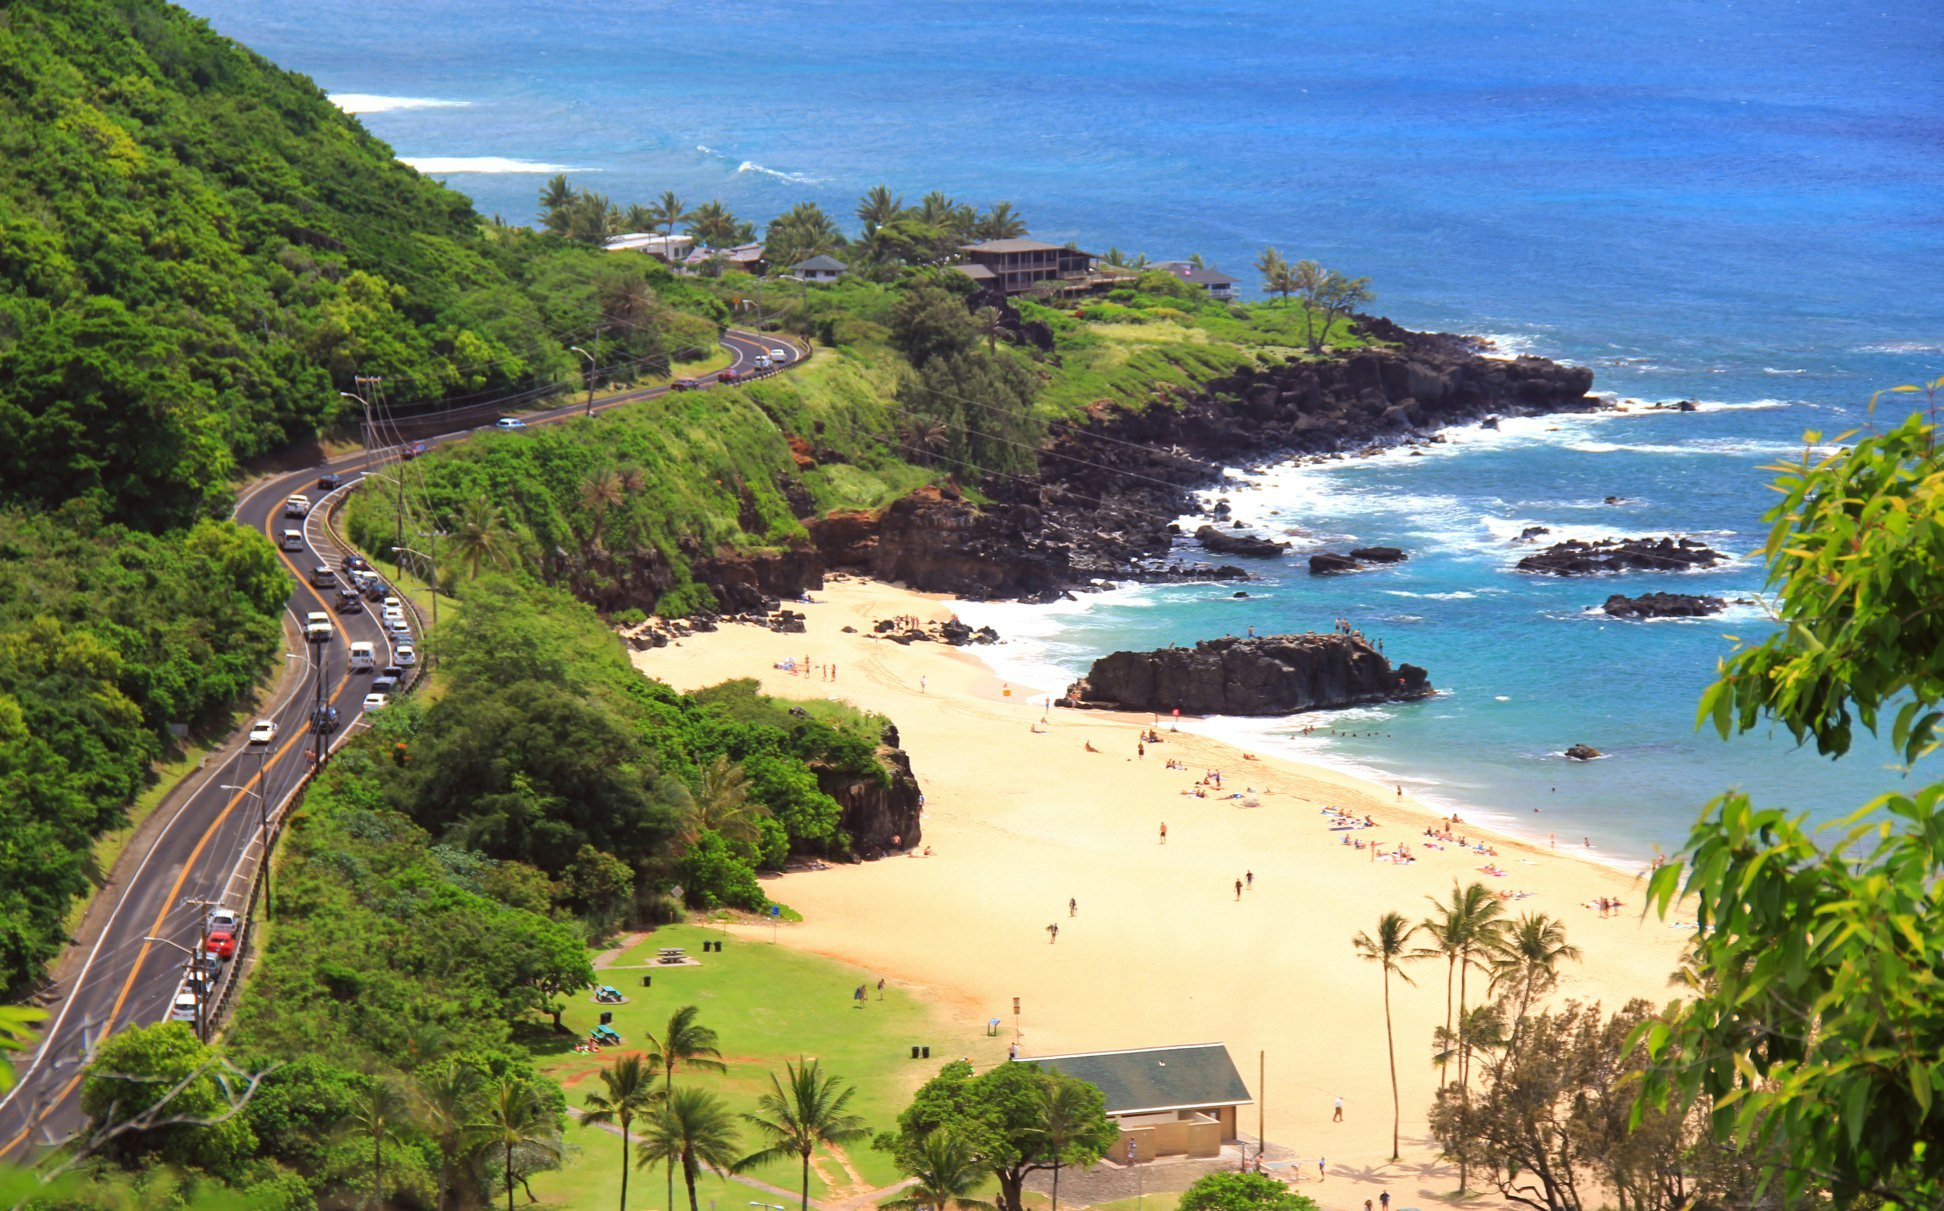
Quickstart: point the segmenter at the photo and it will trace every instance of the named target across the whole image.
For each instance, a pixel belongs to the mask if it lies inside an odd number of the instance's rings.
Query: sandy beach
[[[778,698],[839,697],[894,721],[926,795],[922,842],[934,853],[783,876],[768,891],[805,915],[782,939],[924,990],[965,1022],[1012,1021],[1012,997],[1021,998],[1022,1054],[1224,1041],[1266,1113],[1266,1138],[1307,1158],[1301,1190],[1329,1211],[1351,1211],[1388,1189],[1394,1206],[1442,1203],[1457,1181],[1425,1134],[1425,1113],[1438,1083],[1430,1039],[1445,1017],[1445,963],[1417,962],[1392,992],[1403,1115],[1403,1161],[1388,1163],[1391,1117],[1380,968],[1358,957],[1350,939],[1391,909],[1417,921],[1456,879],[1529,895],[1506,905],[1509,914],[1542,911],[1561,919],[1586,958],[1564,968],[1559,995],[1616,1006],[1635,995],[1663,1002],[1684,935],[1656,920],[1641,922],[1639,878],[1582,859],[1563,836],[1556,852],[1457,824],[1453,831],[1496,848],[1496,857],[1424,844],[1445,819],[1392,789],[1314,766],[1264,758],[1159,725],[1163,742],[1136,749],[1151,716],[1043,708],[1064,686],[1005,685],[969,649],[872,639],[872,622],[896,615],[949,618],[949,601],[865,580],[838,580],[803,607],[809,633],[789,636],[737,624],[634,657],[642,671],[685,690],[750,676]],[[1187,795],[1209,770],[1222,771],[1224,798]],[[1375,827],[1338,831],[1325,807],[1370,817]],[[776,662],[806,659],[835,671],[783,672]],[[1412,847],[1414,864],[1376,860],[1402,842]],[[1604,895],[1626,906],[1607,917],[1586,905]],[[1257,1090],[1258,1051],[1266,1053],[1266,1085]],[[1254,1134],[1258,1110],[1246,1107],[1241,1122]],[[1481,998],[1483,978],[1472,976],[1471,1000]],[[1327,1158],[1327,1178],[1316,1181],[1317,1157]]]

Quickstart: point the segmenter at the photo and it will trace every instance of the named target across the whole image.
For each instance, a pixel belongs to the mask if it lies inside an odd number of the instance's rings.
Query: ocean
[[[1440,804],[1624,862],[1677,845],[1704,801],[1730,787],[1831,818],[1899,781],[1880,746],[1832,763],[1769,733],[1723,741],[1694,727],[1695,700],[1732,640],[1767,633],[1759,560],[1769,463],[1868,422],[1872,391],[1944,375],[1944,313],[1933,293],[1944,258],[1944,8],[1844,2],[1443,5],[1423,0],[1345,7],[1228,2],[1014,5],[731,2],[707,5],[591,0],[542,6],[499,0],[277,7],[254,0],[190,0],[216,29],[313,78],[406,158],[472,196],[483,212],[530,223],[541,183],[557,170],[625,205],[671,190],[760,221],[806,198],[847,222],[859,195],[881,181],[912,202],[932,188],[981,205],[1011,200],[1040,238],[1169,258],[1197,253],[1246,281],[1264,245],[1372,279],[1379,310],[1412,327],[1493,335],[1501,348],[1586,364],[1616,401],[1701,400],[1694,413],[1638,408],[1463,432],[1427,451],[1240,474],[1222,490],[1240,518],[1289,535],[1301,550],[1383,542],[1412,552],[1405,565],[1350,577],[1310,578],[1296,559],[1236,600],[1232,586],[1125,587],[1057,607],[967,606],[1009,640],[987,651],[1009,678],[1057,689],[1103,652],[1234,633],[1326,629],[1341,616],[1432,675],[1435,700],[1277,721],[1218,720],[1192,724],[1368,772]],[[1515,573],[1513,537],[1535,524],[1559,537],[1687,533],[1741,558],[1690,575],[1558,580]],[[1588,613],[1610,593],[1658,590],[1719,593],[1744,602],[1709,620],[1623,624]],[[1586,764],[1559,756],[1576,742],[1609,754]]]

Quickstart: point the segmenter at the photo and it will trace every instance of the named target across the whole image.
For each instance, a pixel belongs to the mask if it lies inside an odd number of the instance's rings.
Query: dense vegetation
[[[13,991],[30,981],[66,940],[61,925],[71,900],[101,876],[90,865],[89,844],[95,835],[118,824],[149,779],[150,764],[170,745],[172,724],[199,734],[227,730],[231,705],[247,692],[280,648],[278,621],[289,583],[267,540],[239,527],[210,521],[156,536],[105,523],[94,505],[78,500],[54,515],[0,508],[0,981]]]

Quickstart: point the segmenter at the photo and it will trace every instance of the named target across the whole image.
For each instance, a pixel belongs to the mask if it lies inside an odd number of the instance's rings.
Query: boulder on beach
[[[1115,652],[1094,662],[1086,678],[1068,688],[1068,697],[1087,705],[1160,712],[1178,709],[1189,714],[1278,715],[1373,702],[1422,698],[1434,693],[1425,670],[1410,664],[1391,665],[1387,658],[1359,634],[1303,634],[1206,640],[1189,649],[1174,647],[1147,652]]]

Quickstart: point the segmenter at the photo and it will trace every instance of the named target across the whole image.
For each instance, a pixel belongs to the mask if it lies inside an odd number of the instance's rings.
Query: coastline
[[[767,890],[806,917],[785,932],[790,944],[858,964],[927,993],[969,1029],[1010,1017],[1011,997],[1021,997],[1023,1054],[1221,1040],[1253,1078],[1252,1052],[1267,1053],[1267,1137],[1309,1159],[1331,1157],[1333,1180],[1303,1187],[1327,1207],[1356,1206],[1385,1187],[1404,1201],[1440,1202],[1455,1184],[1423,1133],[1437,1074],[1426,1059],[1432,1027],[1442,1024],[1441,962],[1416,966],[1416,985],[1393,984],[1405,1160],[1389,1165],[1389,1085],[1377,968],[1358,959],[1349,940],[1389,909],[1417,918],[1457,879],[1530,894],[1505,904],[1509,915],[1541,910],[1562,919],[1587,960],[1562,973],[1560,995],[1618,1005],[1634,995],[1661,1001],[1685,933],[1639,916],[1642,888],[1637,877],[1466,821],[1454,828],[1497,854],[1426,848],[1423,833],[1446,817],[1389,786],[1265,752],[1253,761],[1218,737],[1161,725],[1162,744],[1134,748],[1148,715],[1054,709],[1038,732],[1044,697],[1064,687],[1012,684],[970,650],[873,639],[871,622],[900,613],[945,619],[956,605],[948,598],[845,577],[802,607],[807,633],[789,635],[737,624],[634,655],[637,668],[686,690],[746,675],[780,698],[838,697],[892,719],[928,798],[917,855],[785,875]],[[1246,786],[1249,802],[1188,793],[1209,768],[1224,771],[1224,795]],[[1325,805],[1371,817],[1376,828],[1334,832]],[[1414,848],[1416,863],[1379,862],[1363,841]],[[1628,906],[1609,916],[1583,906],[1604,895]],[[773,666],[806,658],[820,669],[807,678]],[[1329,1121],[1334,1097],[1350,1108],[1345,1124]]]

